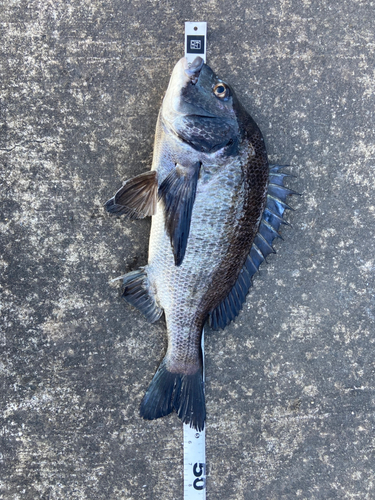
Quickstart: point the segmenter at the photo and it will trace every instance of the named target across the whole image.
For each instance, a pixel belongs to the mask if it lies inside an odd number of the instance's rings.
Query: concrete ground
[[[150,220],[129,222],[107,216],[102,206],[126,179],[149,169],[158,110],[174,63],[183,55],[184,20],[208,21],[208,63],[232,86],[263,132],[272,162],[289,163],[296,178],[288,184],[304,195],[290,201],[297,210],[287,216],[293,227],[283,229],[284,240],[258,275],[241,315],[224,331],[206,333],[208,500],[339,499],[375,499],[375,368],[374,227],[375,152],[374,129],[375,55],[373,2],[358,0],[242,0],[201,2],[197,8],[184,1],[122,0],[4,0],[0,2],[1,196],[1,370],[0,499],[67,499],[182,499],[182,426],[175,414],[154,422],[145,422],[137,415],[140,402],[166,346],[164,322],[151,325],[119,298],[119,284],[110,285],[108,280],[146,263]]]

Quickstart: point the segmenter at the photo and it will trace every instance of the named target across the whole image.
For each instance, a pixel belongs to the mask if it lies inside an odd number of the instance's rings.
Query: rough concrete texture
[[[140,402],[166,347],[163,321],[152,326],[119,298],[119,284],[110,285],[108,280],[146,263],[150,220],[129,222],[105,215],[102,205],[127,178],[149,169],[157,114],[173,65],[183,53],[184,20],[208,21],[208,62],[235,90],[263,131],[272,162],[290,163],[297,178],[289,183],[304,196],[290,201],[297,210],[287,216],[293,227],[282,230],[285,241],[277,244],[277,253],[262,268],[241,314],[225,331],[206,333],[208,499],[375,499],[374,376],[374,216],[375,162],[374,111],[374,3],[367,0],[259,0],[207,1],[196,9],[184,1],[118,0],[9,0],[0,2],[1,50],[1,259],[3,284],[1,306],[1,499],[182,499],[182,426],[175,414],[154,422],[145,422],[137,415]]]

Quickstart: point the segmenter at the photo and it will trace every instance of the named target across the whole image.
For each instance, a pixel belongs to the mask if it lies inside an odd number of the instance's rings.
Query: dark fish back
[[[222,261],[221,265],[212,278],[212,284],[209,291],[203,299],[201,311],[206,315],[210,313],[223,302],[233,289],[244,266],[253,244],[266,203],[269,172],[268,160],[264,141],[261,133],[255,122],[236,99],[236,109],[242,137],[242,147],[246,148],[248,144],[250,149],[247,161],[242,167],[242,172],[245,196],[243,200],[242,215],[239,219],[232,221],[236,229],[230,232],[231,238],[229,249],[226,258]],[[250,285],[246,288],[246,279],[241,287],[234,291],[234,302],[231,309],[240,310],[244,301]],[[228,311],[229,317],[232,311]]]

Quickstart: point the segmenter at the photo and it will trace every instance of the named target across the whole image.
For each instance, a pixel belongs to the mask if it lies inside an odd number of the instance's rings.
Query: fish
[[[281,237],[279,230],[282,224],[287,224],[283,217],[286,210],[291,208],[287,203],[287,197],[295,192],[284,186],[285,174],[281,165],[269,165],[264,139],[258,126],[241,104],[232,87],[222,79],[199,56],[189,65],[183,57],[175,65],[157,120],[151,170],[128,180],[105,205],[108,213],[133,219],[152,218],[147,265],[123,275],[122,296],[128,303],[141,311],[149,322],[154,323],[164,314],[168,339],[167,350],[141,402],[140,415],[147,420],[157,419],[175,411],[182,422],[199,431],[204,429],[206,417],[201,340],[203,328],[207,322],[213,330],[224,329],[240,312],[259,266],[273,250],[273,240]]]

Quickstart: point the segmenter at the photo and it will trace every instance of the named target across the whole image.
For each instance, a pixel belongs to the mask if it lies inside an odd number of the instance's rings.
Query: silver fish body
[[[238,315],[252,282],[252,277],[268,253],[273,252],[272,243],[278,232],[286,205],[285,200],[290,191],[283,187],[283,176],[278,167],[269,168],[265,146],[260,130],[238,101],[232,89],[215,75],[209,67],[198,57],[189,68],[184,57],[176,64],[159,114],[156,130],[152,170],[127,182],[106,205],[109,212],[139,218],[152,214],[148,266],[124,276],[124,298],[143,312],[150,321],[156,321],[164,311],[168,335],[168,350],[141,404],[141,415],[148,420],[166,415],[175,409],[182,420],[197,429],[202,429],[205,421],[205,407],[202,376],[201,334],[207,319],[214,328],[223,328]]]

